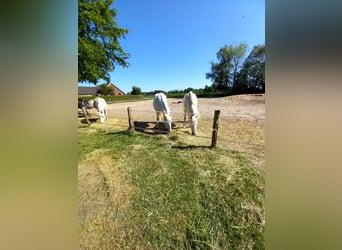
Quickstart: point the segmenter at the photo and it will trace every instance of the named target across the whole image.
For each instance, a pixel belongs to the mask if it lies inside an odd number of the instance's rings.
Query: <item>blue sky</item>
[[[222,46],[244,42],[249,45],[249,52],[255,44],[265,44],[265,0],[146,0],[142,1],[134,0],[114,0],[113,7],[117,9],[116,21],[118,26],[130,30],[125,39],[120,40],[121,47],[132,56],[128,61],[131,67],[125,68],[118,66],[111,74],[111,81],[126,93],[131,91],[133,86],[139,86],[144,92],[159,89],[167,91],[176,89],[195,88],[203,88],[207,85],[212,85],[211,81],[205,78],[205,74],[210,71],[210,61],[216,61],[216,53]],[[99,85],[105,81],[99,81]]]

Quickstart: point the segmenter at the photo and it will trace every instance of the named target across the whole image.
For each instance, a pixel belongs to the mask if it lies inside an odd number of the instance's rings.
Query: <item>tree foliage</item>
[[[105,96],[110,95],[114,95],[114,89],[111,87],[107,85],[109,84],[102,84],[98,86],[97,90],[97,94],[100,94]]]
[[[265,57],[266,59],[265,52],[265,45],[255,45],[252,50],[244,62],[240,74],[240,85],[249,91],[258,92],[265,92]]]
[[[247,49],[247,44],[241,43],[235,46],[231,45],[226,45],[219,50],[216,54],[217,62],[211,62],[211,72],[206,73],[206,79],[211,79],[215,88],[219,90],[227,90],[233,87],[237,80],[238,71],[241,65],[242,61]]]
[[[244,59],[247,48],[247,44],[241,43],[236,46],[230,45],[226,45],[219,50],[216,54],[217,60],[219,62],[211,62],[211,72],[206,73],[206,78],[212,80],[212,86],[206,86],[204,90],[208,92],[224,91],[228,94],[258,93],[265,93],[265,45],[258,45],[254,46],[249,55]]]
[[[110,8],[114,0],[78,0],[78,82],[88,82],[96,84],[100,78],[110,82],[109,73],[114,70],[116,65],[126,67],[129,65],[126,60],[129,58],[129,54],[123,51],[119,43],[119,38],[124,38],[128,31],[129,30],[118,27],[115,21],[116,13],[116,9]]]
[[[133,86],[132,88],[131,95],[141,95],[142,93],[141,88],[136,86]]]

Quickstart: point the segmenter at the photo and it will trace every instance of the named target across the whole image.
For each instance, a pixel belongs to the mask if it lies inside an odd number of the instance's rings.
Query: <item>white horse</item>
[[[157,118],[157,127],[159,127],[159,123],[162,119],[162,115],[163,116],[167,126],[166,126],[169,132],[173,131],[172,130],[172,119],[170,110],[168,105],[166,96],[163,93],[159,92],[161,93],[156,93],[154,97],[153,106],[156,112]]]
[[[100,123],[104,123],[104,120],[108,120],[107,109],[107,104],[105,100],[102,98],[98,97],[93,100],[93,106],[97,111],[99,115],[100,119]]]
[[[186,94],[185,95],[183,99],[184,111],[184,126],[185,128],[186,118],[188,116],[190,124],[191,129],[192,131],[192,135],[197,135],[197,128],[199,116],[198,106],[198,102],[196,94],[195,94],[191,91]]]

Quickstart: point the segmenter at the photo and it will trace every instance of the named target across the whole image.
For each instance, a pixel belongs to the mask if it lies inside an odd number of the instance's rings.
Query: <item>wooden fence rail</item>
[[[216,147],[217,140],[218,134],[219,122],[220,110],[215,110],[213,122],[212,135],[212,139],[210,148],[212,149]],[[135,127],[132,112],[132,108],[130,107],[127,108],[128,118],[129,130],[135,130]]]

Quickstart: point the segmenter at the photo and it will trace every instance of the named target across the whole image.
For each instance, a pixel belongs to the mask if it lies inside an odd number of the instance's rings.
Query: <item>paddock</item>
[[[183,129],[183,120],[184,116],[182,98],[168,98],[168,103],[171,110],[173,125],[173,132],[170,138],[176,138],[191,146],[209,146],[211,143],[214,114],[215,110],[220,110],[220,115],[217,146],[231,149],[248,154],[255,165],[264,168],[265,134],[264,136],[265,114],[265,94],[254,95],[241,95],[217,98],[198,98],[198,106],[200,117],[198,124],[198,136],[191,135],[191,130],[188,123]],[[108,104],[107,112],[110,119],[101,125],[96,118],[97,115],[96,110],[88,110],[90,114],[89,118],[91,122],[91,129],[104,129],[109,131],[116,130],[127,130],[129,126],[127,107],[131,107],[134,126],[138,132],[154,135],[162,134],[155,130],[156,117],[152,104],[153,100],[146,100],[134,102]],[[88,127],[84,117],[79,117],[79,128],[86,128]]]

